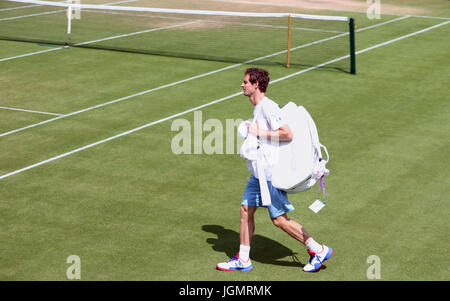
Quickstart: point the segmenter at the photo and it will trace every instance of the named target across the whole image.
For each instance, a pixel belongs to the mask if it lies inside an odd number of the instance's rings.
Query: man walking
[[[248,133],[256,136],[260,142],[260,146],[264,153],[262,164],[271,200],[271,206],[266,206],[273,224],[306,246],[310,255],[310,261],[302,268],[306,272],[314,272],[320,269],[324,261],[330,258],[333,252],[331,248],[316,242],[298,222],[288,218],[287,213],[295,209],[288,200],[286,192],[273,187],[271,183],[272,171],[276,149],[279,141],[290,141],[294,138],[290,126],[283,121],[280,107],[273,101],[265,96],[266,89],[269,83],[269,74],[266,70],[258,68],[250,68],[245,71],[244,79],[241,85],[244,95],[248,97],[254,107],[253,116],[253,122],[248,125]],[[254,215],[257,208],[263,206],[258,175],[252,162],[247,159],[247,166],[251,173],[242,198],[240,214],[240,249],[236,256],[226,262],[218,263],[215,268],[224,271],[251,271],[253,267],[250,258],[250,252],[251,240],[255,230]]]

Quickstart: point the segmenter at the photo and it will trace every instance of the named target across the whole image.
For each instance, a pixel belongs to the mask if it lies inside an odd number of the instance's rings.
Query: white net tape
[[[314,65],[349,53],[349,18],[345,17],[281,13],[267,13],[160,8],[125,6],[127,1],[100,4],[80,4],[79,0],[54,1],[46,0],[1,0],[0,5],[0,39],[55,45],[112,50],[172,57],[238,63],[254,61],[256,57],[261,64],[286,65],[300,68]],[[349,63],[340,61],[329,68],[348,70]],[[14,9],[27,7],[23,10],[14,10]],[[81,0],[92,3],[94,0]]]
[[[7,0],[13,2],[17,2],[31,4],[44,5],[78,9],[96,9],[100,10],[123,11],[145,12],[158,13],[184,14],[197,15],[229,16],[244,17],[260,17],[281,18],[290,16],[293,18],[317,20],[330,21],[348,21],[348,17],[334,16],[326,16],[302,14],[278,13],[261,13],[243,12],[221,11],[199,10],[173,9],[160,8],[138,7],[104,5],[80,4],[74,4],[61,2],[57,2],[33,0]]]

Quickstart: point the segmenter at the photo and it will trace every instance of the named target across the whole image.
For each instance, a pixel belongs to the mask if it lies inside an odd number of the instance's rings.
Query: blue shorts
[[[293,205],[288,201],[287,194],[286,192],[273,187],[271,181],[267,181],[268,187],[270,194],[271,200],[271,204],[269,207],[263,206],[268,208],[269,214],[271,218],[275,218],[286,213],[295,209]],[[243,205],[257,207],[263,207],[262,204],[259,181],[255,176],[251,175],[246,185],[241,204]]]

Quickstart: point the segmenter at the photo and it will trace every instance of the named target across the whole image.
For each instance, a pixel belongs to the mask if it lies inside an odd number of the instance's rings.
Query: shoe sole
[[[253,270],[253,266],[248,267],[244,268],[240,268],[230,269],[222,268],[217,265],[216,264],[216,269],[223,271],[249,271]]]
[[[331,248],[328,249],[331,250],[331,254],[327,253],[327,255],[324,259],[321,265],[316,269],[311,271],[307,271],[303,270],[305,272],[316,272],[320,270],[323,265],[324,262],[330,258],[331,258],[334,252],[335,251]]]

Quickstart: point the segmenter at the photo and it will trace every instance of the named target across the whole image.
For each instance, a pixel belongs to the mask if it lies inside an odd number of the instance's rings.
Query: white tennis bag
[[[283,118],[289,125],[293,134],[293,139],[289,142],[280,142],[279,145],[277,155],[272,173],[272,185],[275,187],[288,193],[296,193],[309,189],[315,185],[317,181],[320,181],[319,192],[320,197],[320,189],[323,188],[323,202],[319,199],[314,202],[309,208],[316,213],[322,209],[325,205],[325,186],[324,177],[330,173],[325,164],[329,161],[329,155],[325,146],[320,143],[316,126],[312,118],[305,108],[294,103],[290,102],[281,109]],[[260,147],[260,142],[255,136],[248,133],[247,126],[248,120],[240,124],[238,128],[238,133],[240,137],[245,139],[240,149],[241,157],[251,161],[254,168],[257,172],[260,185],[262,202],[263,206],[270,206],[271,200],[266,181],[262,164],[262,156],[264,156]],[[321,147],[323,148],[327,156],[326,161],[322,157]]]
[[[325,146],[320,143],[316,126],[312,118],[305,108],[290,102],[282,108],[282,112],[283,116],[289,125],[293,133],[293,140],[289,142],[280,142],[278,150],[278,160],[274,167],[272,175],[272,185],[277,188],[290,193],[296,193],[312,188],[319,180],[325,190],[324,180],[324,176],[329,175],[329,170],[325,167],[329,160],[329,155]],[[322,157],[322,147],[327,156],[326,160]]]

